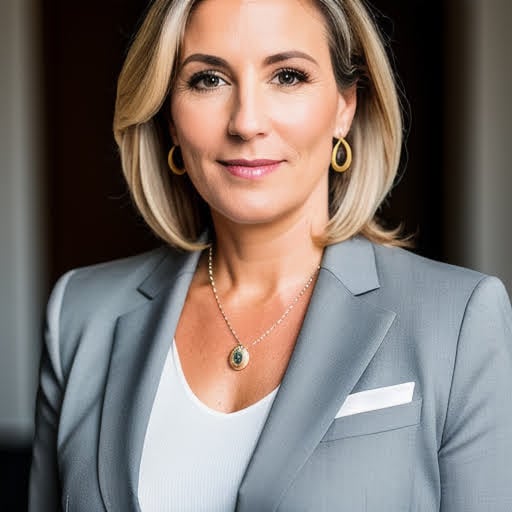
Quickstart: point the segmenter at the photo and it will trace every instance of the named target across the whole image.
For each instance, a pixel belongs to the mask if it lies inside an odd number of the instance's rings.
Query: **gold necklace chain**
[[[211,245],[209,249],[208,265],[209,281],[220,312],[229,330],[237,342],[237,346],[230,352],[229,359],[230,366],[235,370],[241,370],[245,368],[249,361],[249,351],[242,343],[226,314],[218,296],[213,273],[213,250]],[[260,342],[275,330],[281,324],[308,289],[320,268],[319,264],[304,286],[286,309],[279,319],[272,324],[266,331],[248,345],[253,346]]]

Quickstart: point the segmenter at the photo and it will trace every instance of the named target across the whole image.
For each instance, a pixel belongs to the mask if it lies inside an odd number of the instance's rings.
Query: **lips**
[[[275,171],[279,167],[282,162],[281,160],[259,159],[250,160],[244,159],[233,159],[218,162],[231,174],[237,177],[249,179],[257,179],[267,175]]]
[[[221,161],[222,164],[227,165],[241,166],[250,167],[259,167],[263,166],[272,165],[280,162],[279,160],[259,159],[252,160],[240,159]]]

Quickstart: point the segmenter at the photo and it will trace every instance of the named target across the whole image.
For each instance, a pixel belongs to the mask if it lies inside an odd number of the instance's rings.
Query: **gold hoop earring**
[[[180,152],[176,155],[179,162],[178,166],[174,161],[174,154],[176,149],[179,149],[179,146],[174,145],[171,149],[168,154],[168,165],[172,172],[176,175],[182,175],[186,173],[186,170],[183,163],[182,157]]]
[[[350,146],[346,140],[342,137],[340,137],[337,142],[332,151],[331,164],[333,170],[339,173],[345,172],[350,166],[352,161],[352,151]],[[338,157],[340,152],[344,154],[344,161],[342,164],[338,163]]]

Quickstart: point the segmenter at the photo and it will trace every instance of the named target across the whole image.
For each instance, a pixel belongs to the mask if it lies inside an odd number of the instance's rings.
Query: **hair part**
[[[136,207],[155,234],[171,245],[189,251],[203,249],[205,245],[197,241],[201,233],[212,224],[208,206],[195,189],[187,175],[176,176],[170,172],[167,163],[167,154],[172,144],[169,133],[169,98],[174,82],[182,39],[191,13],[200,0],[154,0],[129,50],[118,81],[114,120],[114,136],[120,151],[123,172]],[[350,169],[344,173],[329,172],[329,221],[322,236],[315,241],[323,246],[342,241],[360,234],[375,242],[388,245],[410,246],[410,239],[401,237],[401,227],[389,231],[381,226],[376,212],[392,188],[399,164],[402,145],[402,119],[395,79],[380,35],[373,19],[361,0],[312,0],[324,17],[334,75],[340,91],[356,84],[357,90],[357,108],[347,140],[352,147],[354,157]]]

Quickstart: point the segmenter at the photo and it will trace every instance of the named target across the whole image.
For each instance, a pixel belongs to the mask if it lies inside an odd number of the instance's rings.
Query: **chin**
[[[246,226],[253,225],[267,225],[279,220],[281,216],[279,214],[273,215],[269,211],[256,212],[247,210],[242,212],[218,212],[219,216],[227,220],[232,223]]]
[[[294,211],[300,210],[300,206],[295,207],[284,208],[282,202],[276,200],[271,203],[267,201],[263,204],[254,205],[247,202],[242,206],[234,208],[232,204],[225,208],[215,210],[218,216],[227,220],[232,223],[246,226],[267,225],[278,223],[288,217],[292,216]],[[276,205],[280,206],[277,209]]]

